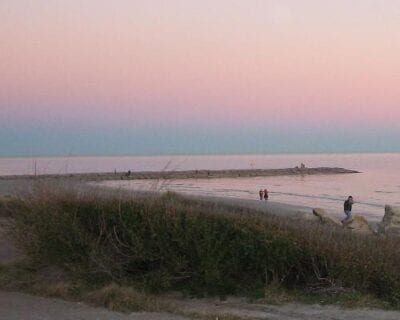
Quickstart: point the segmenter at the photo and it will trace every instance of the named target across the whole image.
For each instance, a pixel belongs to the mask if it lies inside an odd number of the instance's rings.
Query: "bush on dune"
[[[398,302],[400,290],[400,254],[396,249],[400,243],[398,239],[357,236],[345,231],[303,221],[266,216],[258,216],[245,210],[232,211],[215,205],[185,199],[172,194],[145,198],[106,197],[68,192],[51,191],[23,199],[13,214],[15,221],[14,234],[31,258],[40,263],[56,265],[92,283],[141,283],[147,290],[156,291],[179,289],[198,294],[231,294],[263,290],[267,284],[307,289],[328,286],[343,286],[357,289]]]

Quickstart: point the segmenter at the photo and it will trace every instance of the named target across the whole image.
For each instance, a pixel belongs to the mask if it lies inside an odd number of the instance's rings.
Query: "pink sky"
[[[188,126],[192,122],[220,121],[225,125],[266,121],[293,123],[316,121],[330,125],[336,120],[368,126],[372,123],[397,125],[400,118],[400,4],[397,0],[320,1],[314,0],[294,1],[241,1],[237,0],[201,1],[143,1],[11,0],[2,0],[0,4],[0,115],[13,119],[50,118],[91,119],[95,121],[116,121],[126,118],[138,123],[142,118],[154,123],[174,121]]]

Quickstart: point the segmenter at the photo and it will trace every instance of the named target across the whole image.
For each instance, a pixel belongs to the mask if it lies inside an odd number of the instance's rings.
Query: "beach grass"
[[[116,295],[116,288],[133,288],[144,295],[143,300],[137,299],[141,305],[146,304],[146,296],[177,290],[192,297],[240,295],[255,299],[279,300],[290,299],[293,292],[308,299],[322,301],[347,300],[357,305],[356,300],[362,297],[371,297],[368,301],[379,299],[386,305],[398,307],[400,299],[400,253],[397,249],[400,243],[398,238],[359,235],[337,228],[303,220],[264,215],[245,209],[234,209],[211,203],[192,200],[173,194],[143,196],[109,195],[77,192],[71,189],[41,188],[30,195],[7,204],[7,213],[14,221],[10,230],[15,240],[28,256],[30,268],[41,270],[51,267],[61,270],[66,275],[69,284],[56,290],[69,292],[94,291],[98,294],[87,295],[89,300],[102,301],[100,297]],[[30,279],[22,279],[21,283],[29,283]],[[11,282],[4,278],[1,285]],[[127,305],[135,305],[129,299]]]

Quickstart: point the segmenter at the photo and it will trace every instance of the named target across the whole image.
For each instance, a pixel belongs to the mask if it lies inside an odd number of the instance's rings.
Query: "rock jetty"
[[[341,222],[337,219],[329,215],[324,209],[318,208],[314,208],[312,211],[313,215],[307,214],[305,217],[314,221],[334,227],[341,227],[344,229],[349,230],[356,233],[363,234],[373,234],[383,236],[387,235],[392,236],[400,236],[400,207],[394,207],[386,204],[385,209],[385,213],[382,221],[378,224],[377,229],[371,227],[366,218],[360,215],[355,215],[351,217],[353,218],[342,220]]]
[[[42,175],[34,176],[30,175],[18,176],[0,176],[0,179],[36,179],[40,178],[49,179],[66,179],[91,181],[108,180],[128,180],[151,179],[198,179],[221,178],[252,177],[282,176],[305,175],[327,175],[342,174],[359,173],[358,171],[341,168],[330,167],[302,168],[297,167],[293,168],[273,169],[241,169],[219,170],[197,170],[175,171],[152,171],[138,172],[132,171],[120,172],[116,171],[112,172],[98,173],[54,174]]]
[[[400,235],[400,207],[393,207],[389,205],[385,205],[385,214],[381,222],[378,227],[378,232],[381,234]]]

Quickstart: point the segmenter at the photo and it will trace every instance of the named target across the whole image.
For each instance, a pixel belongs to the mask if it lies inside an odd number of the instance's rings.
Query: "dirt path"
[[[188,319],[176,315],[157,313],[138,313],[124,314],[110,311],[100,308],[94,308],[81,303],[69,302],[56,299],[42,298],[19,293],[7,292],[0,291],[0,320],[179,320]]]
[[[213,300],[186,300],[175,303],[183,312],[207,315],[222,315],[227,314],[245,319],[294,320],[400,320],[400,312],[376,310],[359,309],[345,310],[335,306],[289,304],[281,306],[250,304],[237,300],[217,303]],[[101,308],[94,308],[81,303],[63,301],[58,299],[43,298],[19,293],[0,291],[0,320],[113,320],[177,320],[190,319],[175,315],[163,313],[137,313],[125,314],[114,312]]]
[[[363,309],[345,309],[335,306],[307,305],[299,304],[274,305],[258,304],[250,304],[240,299],[233,299],[223,302],[216,303],[212,300],[201,299],[203,300],[187,300],[176,303],[180,310],[187,312],[194,312],[198,314],[228,314],[242,318],[257,319],[280,320],[396,320],[400,319],[400,311],[390,311]]]

